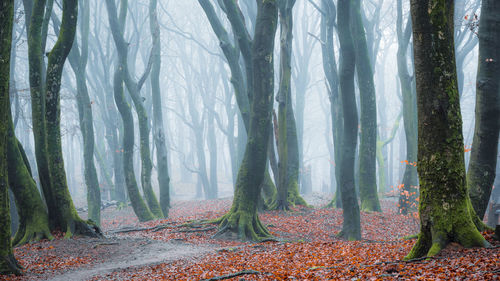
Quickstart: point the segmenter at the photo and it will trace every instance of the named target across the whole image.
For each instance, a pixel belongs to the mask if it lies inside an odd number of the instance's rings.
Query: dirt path
[[[166,242],[141,238],[119,237],[108,237],[107,239],[101,240],[92,240],[93,248],[104,247],[100,251],[106,251],[105,257],[101,257],[102,261],[76,269],[68,271],[62,274],[43,279],[58,281],[65,281],[70,280],[74,281],[91,279],[95,276],[103,275],[114,272],[135,267],[140,267],[177,260],[198,257],[206,253],[217,250],[220,246],[212,245],[194,245],[182,241],[174,240]]]

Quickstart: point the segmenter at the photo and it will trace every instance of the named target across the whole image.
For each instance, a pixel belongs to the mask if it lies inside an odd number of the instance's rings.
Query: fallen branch
[[[221,276],[213,277],[209,279],[203,279],[200,281],[211,281],[228,279],[244,275],[253,274],[270,274],[268,273],[262,273],[258,271],[252,270],[245,270],[243,271],[242,271],[234,273]]]

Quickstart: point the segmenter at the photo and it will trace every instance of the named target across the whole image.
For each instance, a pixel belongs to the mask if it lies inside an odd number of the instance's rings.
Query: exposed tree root
[[[0,275],[5,274],[9,274],[22,275],[22,269],[20,265],[18,264],[16,260],[12,254],[11,254],[7,256],[0,256]]]
[[[71,238],[76,235],[91,237],[96,238],[104,238],[104,235],[99,227],[93,221],[89,220],[85,221],[79,218],[78,218],[71,220],[68,225],[64,238]]]
[[[257,214],[253,215],[246,212],[240,211],[231,211],[220,219],[222,220],[219,226],[219,231],[213,237],[222,237],[234,240],[238,239],[244,241],[261,241],[272,237],[268,230],[263,226],[259,219]]]

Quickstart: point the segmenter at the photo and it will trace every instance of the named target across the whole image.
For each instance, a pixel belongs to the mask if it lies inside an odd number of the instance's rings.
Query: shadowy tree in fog
[[[160,30],[157,17],[157,0],[150,0],[149,7],[149,12],[150,30],[153,42],[153,47],[151,51],[152,67],[150,77],[152,97],[153,115],[153,136],[156,149],[156,154],[158,169],[158,178],[160,194],[160,205],[164,216],[168,217],[170,202],[170,180],[168,168],[168,160],[166,144],[166,139],[163,121],[163,117],[161,97],[160,82],[161,55],[160,34]]]
[[[340,48],[340,62],[339,79],[340,91],[343,108],[343,122],[342,145],[340,176],[340,181],[341,197],[343,209],[343,227],[340,236],[349,240],[361,240],[360,211],[355,190],[354,167],[357,140],[358,120],[355,96],[354,82],[355,62],[356,58],[350,26],[351,20],[351,0],[338,0],[337,16],[339,24],[338,29]]]
[[[298,183],[299,175],[299,156],[296,124],[292,104],[291,74],[292,70],[291,66],[292,54],[293,22],[293,7],[296,0],[278,0],[280,28],[280,52],[279,89],[277,99],[279,105],[278,110],[278,153],[279,157],[278,172],[277,196],[276,201],[271,206],[272,209],[288,210],[290,206],[299,205],[307,205],[304,199],[300,196]]]
[[[152,65],[149,65],[139,82],[134,81],[129,72],[128,61],[128,44],[123,37],[123,31],[128,10],[128,0],[122,0],[120,4],[119,18],[117,15],[117,8],[115,4],[115,0],[106,0],[106,5],[108,13],[108,19],[118,55],[118,59],[114,76],[114,95],[115,101],[123,121],[123,165],[128,195],[135,213],[140,221],[148,221],[161,214],[161,209],[153,192],[151,184],[151,160],[149,157],[149,130],[147,120],[147,116],[144,108],[142,99],[139,95],[140,90]],[[140,124],[140,142],[142,165],[141,180],[142,186],[148,205],[146,205],[141,196],[136,181],[133,162],[134,140],[134,129],[133,118],[130,106],[125,98],[123,84],[125,84],[129,94],[133,100]],[[148,209],[154,207],[154,210]]]
[[[0,274],[7,274],[12,273],[21,274],[21,269],[13,255],[11,240],[9,201],[8,188],[8,173],[7,169],[8,163],[7,156],[8,146],[7,142],[8,138],[9,123],[13,123],[9,118],[10,111],[9,92],[9,81],[12,32],[13,20],[14,0],[0,2],[0,24],[2,28],[0,30],[0,218],[2,222],[0,225]]]
[[[48,61],[46,77],[43,58],[44,54],[48,22],[52,11],[53,1],[36,0],[32,7],[25,5],[26,14],[31,10],[30,21],[30,27],[28,31],[28,48],[33,129],[35,140],[35,148],[38,172],[49,215],[49,221],[51,229],[57,229],[66,232],[66,238],[76,234],[95,236],[100,236],[100,230],[90,221],[84,221],[78,216],[69,192],[64,167],[61,143],[60,98],[61,77],[65,61],[71,49],[75,35],[78,15],[78,3],[74,0],[65,0],[62,5],[63,15],[59,35],[56,43],[48,55]],[[31,4],[28,0],[24,4]]]
[[[417,190],[418,182],[417,169],[416,165],[417,161],[417,109],[416,94],[414,86],[414,77],[409,72],[408,65],[408,61],[413,61],[413,57],[408,58],[408,51],[412,32],[412,22],[410,16],[405,25],[403,19],[403,13],[402,0],[397,0],[397,20],[396,25],[398,41],[397,61],[398,69],[398,75],[400,83],[402,98],[402,109],[406,142],[406,158],[403,177],[402,184],[400,191],[399,208],[401,214],[406,215],[409,211],[417,196],[418,188]]]
[[[482,0],[481,13],[479,25],[479,48],[478,69],[476,89],[475,124],[474,137],[471,150],[471,155],[467,177],[467,183],[472,204],[480,220],[483,218],[488,204],[496,172],[500,124],[500,2],[492,0]]]
[[[90,9],[89,0],[84,0],[80,2],[83,9],[80,19],[80,30],[81,40],[79,49],[77,40],[74,41],[73,46],[68,57],[72,69],[75,74],[77,90],[76,96],[80,128],[82,134],[83,142],[84,174],[87,190],[88,217],[100,226],[101,191],[100,191],[96,168],[94,162],[94,132],[92,106],[87,87],[86,68],[88,57],[89,23]],[[56,20],[53,26],[57,26]]]
[[[341,153],[342,151],[341,146],[343,130],[343,115],[342,100],[339,94],[339,79],[334,47],[334,28],[339,28],[336,24],[336,17],[337,11],[333,0],[321,0],[321,6],[314,5],[317,10],[321,13],[320,33],[320,37],[322,52],[322,58],[323,68],[326,79],[326,83],[330,104],[330,114],[331,118],[334,152],[333,164],[331,164],[330,177],[335,176],[336,184],[336,190],[335,195],[329,206],[342,207],[340,174],[342,163]],[[334,173],[331,172],[333,168]]]
[[[420,179],[420,201],[419,210],[421,226],[417,241],[406,258],[410,259],[427,256],[434,256],[450,243],[455,242],[467,247],[488,245],[474,224],[469,209],[470,201],[467,190],[465,175],[464,152],[460,106],[454,50],[454,41],[453,0],[411,0],[411,10],[413,29],[418,118],[418,171]]]
[[[351,28],[353,36],[353,40],[356,59],[355,58],[358,86],[360,93],[360,125],[361,131],[360,135],[359,158],[359,190],[361,201],[361,209],[365,211],[381,211],[377,190],[376,167],[377,118],[375,89],[373,69],[371,64],[370,51],[367,44],[366,36],[361,13],[361,0],[354,0],[352,3],[352,11]]]
[[[270,236],[269,232],[260,221],[257,211],[257,205],[265,175],[267,159],[267,151],[271,126],[271,118],[274,83],[273,55],[275,34],[277,25],[278,3],[274,0],[258,2],[258,12],[256,21],[254,38],[250,43],[251,47],[250,52],[253,71],[251,97],[252,102],[248,135],[248,140],[244,158],[239,170],[232,207],[229,212],[219,219],[220,223],[217,235],[230,234],[235,235],[242,240],[259,240]],[[231,8],[226,5],[226,9],[237,8],[237,6]],[[240,9],[231,11],[236,12]]]

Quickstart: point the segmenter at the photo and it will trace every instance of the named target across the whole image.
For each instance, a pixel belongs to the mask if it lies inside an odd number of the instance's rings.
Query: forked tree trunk
[[[487,242],[481,235],[474,224],[469,209],[470,203],[465,180],[464,150],[460,104],[454,55],[454,41],[453,0],[411,0],[411,10],[413,25],[414,51],[417,94],[418,122],[418,171],[420,179],[420,201],[419,210],[421,227],[417,242],[406,258],[410,259],[425,256],[434,256],[450,242],[456,242],[466,247],[486,246]]]
[[[218,235],[227,234],[232,234],[241,240],[259,240],[270,236],[269,232],[260,221],[257,211],[257,205],[265,174],[267,159],[267,149],[270,130],[274,82],[273,59],[274,40],[277,23],[277,0],[258,1],[258,13],[256,23],[255,37],[252,43],[253,93],[248,140],[244,158],[239,171],[235,190],[235,194],[232,207],[228,213],[221,218]]]

